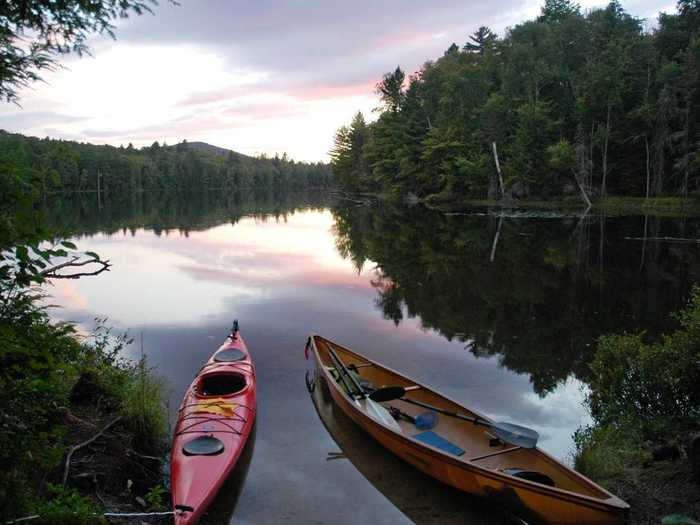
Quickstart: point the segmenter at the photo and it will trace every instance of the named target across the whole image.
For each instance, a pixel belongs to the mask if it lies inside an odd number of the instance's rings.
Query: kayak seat
[[[204,396],[222,396],[234,394],[244,389],[247,384],[246,380],[241,374],[233,373],[222,373],[220,374],[205,375],[200,381],[197,388],[197,394]]]
[[[244,352],[237,348],[229,348],[217,352],[214,356],[214,361],[219,362],[233,362],[245,359],[246,356]]]
[[[211,456],[221,454],[224,450],[224,444],[218,439],[212,436],[201,436],[187,442],[183,446],[183,453],[188,456]]]
[[[461,456],[466,453],[464,450],[443,437],[431,431],[427,431],[413,435],[412,437],[417,440],[446,452],[447,452],[456,456]]]

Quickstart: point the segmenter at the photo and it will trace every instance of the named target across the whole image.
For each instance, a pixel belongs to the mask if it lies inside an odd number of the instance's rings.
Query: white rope
[[[176,514],[176,511],[164,511],[160,512],[140,513],[104,513],[103,516],[106,517],[142,517],[165,516],[172,515]]]
[[[163,511],[159,512],[128,513],[119,513],[109,512],[102,514],[96,514],[97,516],[112,517],[148,517],[165,516],[174,515],[179,511]],[[40,515],[32,515],[4,522],[1,525],[10,525],[33,520],[40,518]]]

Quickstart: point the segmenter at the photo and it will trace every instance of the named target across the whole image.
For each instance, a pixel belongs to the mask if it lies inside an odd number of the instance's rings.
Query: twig
[[[109,269],[112,265],[109,261],[105,261],[94,257],[86,260],[80,261],[79,256],[75,256],[68,261],[43,270],[40,275],[46,278],[57,279],[76,279],[85,276],[95,276],[105,271],[109,271]],[[65,268],[72,268],[85,266],[89,264],[96,264],[101,265],[101,267],[91,272],[82,272],[70,274],[59,274],[58,271]]]
[[[41,516],[37,515],[30,515],[32,516],[28,516],[4,522],[4,524],[2,525],[7,525],[19,523],[32,520],[37,519]]]
[[[66,459],[62,483],[65,486],[67,482],[70,468],[71,459],[74,453],[78,450],[90,444],[96,440],[104,434],[109,428],[122,419],[122,416],[118,416],[104,427],[101,431],[94,436],[88,440],[77,445],[72,448],[69,452]]]
[[[665,237],[625,237],[626,240],[647,241],[659,242],[682,243],[700,243],[700,239],[685,238]]]
[[[127,449],[127,453],[132,454],[138,457],[145,459],[154,460],[152,461],[162,462],[163,458],[142,454],[139,453],[132,449]]]

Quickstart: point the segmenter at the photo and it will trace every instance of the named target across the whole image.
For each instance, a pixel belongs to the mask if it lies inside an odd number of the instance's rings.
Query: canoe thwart
[[[510,448],[491,453],[475,457],[468,460],[470,461],[477,461],[496,456],[519,450],[523,448],[519,446],[515,446]]]

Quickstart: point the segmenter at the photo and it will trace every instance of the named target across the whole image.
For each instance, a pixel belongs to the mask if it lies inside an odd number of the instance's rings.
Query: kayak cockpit
[[[237,372],[223,371],[210,373],[203,376],[198,380],[194,388],[196,395],[200,397],[219,396],[228,396],[240,393],[248,386],[247,378],[242,374]]]

